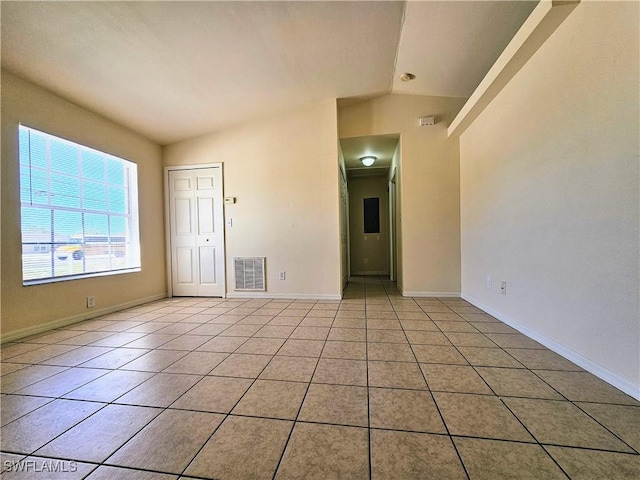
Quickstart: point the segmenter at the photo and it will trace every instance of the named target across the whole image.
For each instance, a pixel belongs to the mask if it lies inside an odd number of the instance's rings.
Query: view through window
[[[23,284],[64,280],[78,277],[140,270],[137,192],[137,164],[21,125],[19,130],[20,178]]]

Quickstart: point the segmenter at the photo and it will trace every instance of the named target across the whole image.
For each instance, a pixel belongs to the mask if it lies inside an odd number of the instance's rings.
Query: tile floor
[[[377,278],[359,279],[350,284],[342,302],[187,298],[168,299],[55,330],[1,346],[2,478],[125,479],[333,479],[568,479],[640,479],[640,403],[459,298],[415,299],[400,297],[393,283]]]

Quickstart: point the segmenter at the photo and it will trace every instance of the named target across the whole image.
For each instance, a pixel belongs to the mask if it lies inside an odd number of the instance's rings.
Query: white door
[[[182,170],[172,170],[168,171],[170,228],[171,270],[173,296],[224,296],[224,264],[223,249],[224,243],[223,226],[222,167],[209,168]]]

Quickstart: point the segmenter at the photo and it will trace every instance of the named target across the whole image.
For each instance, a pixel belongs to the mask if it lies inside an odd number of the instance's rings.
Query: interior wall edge
[[[0,343],[4,343],[14,341],[23,338],[70,325],[86,320],[109,314],[166,298],[167,294],[163,293],[107,307],[94,310],[90,312],[79,314],[64,318],[51,321],[41,324],[12,331],[0,336]]]
[[[533,340],[543,345],[559,355],[570,361],[627,394],[640,401],[640,383],[636,384],[625,379],[609,369],[591,360],[579,353],[521,324],[514,319],[500,311],[494,309],[463,293],[460,297],[518,331]]]

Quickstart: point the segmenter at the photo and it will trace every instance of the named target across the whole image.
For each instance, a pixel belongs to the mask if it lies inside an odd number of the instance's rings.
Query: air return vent
[[[234,257],[235,275],[235,290],[240,291],[266,291],[265,268],[266,257]]]

